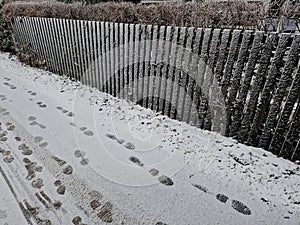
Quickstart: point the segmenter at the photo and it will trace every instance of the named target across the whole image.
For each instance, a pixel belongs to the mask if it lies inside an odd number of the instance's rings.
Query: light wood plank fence
[[[180,121],[205,129],[221,132],[227,136],[233,137],[246,144],[261,147],[274,153],[295,160],[300,158],[300,106],[299,35],[283,34],[221,29],[202,29],[178,27],[70,20],[38,18],[23,18],[17,17],[12,25],[13,34],[16,47],[27,54],[31,54],[40,62],[45,61],[48,70],[58,74],[64,75],[117,97],[129,100]]]

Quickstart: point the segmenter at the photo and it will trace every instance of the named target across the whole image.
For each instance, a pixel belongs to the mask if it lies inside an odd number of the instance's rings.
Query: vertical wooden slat
[[[150,77],[149,79],[151,68],[151,59],[152,43],[153,31],[152,33],[153,28],[152,25],[147,25],[146,28],[145,39],[146,43],[145,50],[146,51],[145,56],[145,68],[144,73],[143,96],[143,107],[147,108],[150,107],[149,102],[149,85]]]
[[[83,44],[84,69],[84,75],[83,73],[84,78],[83,80],[85,85],[89,85],[90,83],[90,62],[89,51],[90,53],[88,35],[89,25],[89,21],[82,21],[82,26],[83,24],[82,31],[82,40],[81,40]]]
[[[205,76],[208,64],[209,58],[209,49],[212,32],[212,29],[205,29],[204,31],[202,44],[201,51],[200,59],[198,67],[198,70],[197,83],[201,89],[201,93],[199,93],[200,100],[198,102],[199,105],[196,105],[196,109],[198,110],[198,115],[197,122],[196,126],[203,129],[205,117],[207,109],[207,103],[208,99],[206,98],[205,97],[202,88],[203,90],[203,85],[205,80]]]
[[[234,104],[238,90],[241,84],[240,83],[242,74],[248,54],[248,52],[252,34],[252,31],[245,31],[243,34],[242,42],[241,44],[236,63],[236,67],[233,74],[230,84],[230,89],[228,92],[228,96],[226,108],[227,113],[226,114],[227,121],[225,122],[227,123],[226,128],[225,135],[233,135],[230,131],[230,125],[232,121],[232,115],[234,108]]]
[[[88,59],[89,63],[88,62],[89,68],[89,86],[94,87],[95,87],[96,68],[95,63],[96,60],[95,55],[95,47],[94,43],[95,43],[93,36],[93,32],[94,32],[92,21],[89,21],[87,25],[87,37],[86,39],[88,47],[87,50]]]
[[[125,44],[124,25],[125,24],[121,23],[119,25],[119,71],[119,76],[120,82],[119,80],[120,86],[120,96],[123,100],[125,98],[124,95],[124,84],[125,86],[124,73],[125,72],[124,59],[125,55],[124,50]]]
[[[274,48],[275,50],[278,43],[278,35],[274,33],[270,33],[272,34],[268,35],[263,47],[260,59],[259,59],[257,72],[255,75],[249,99],[240,128],[239,137],[238,137],[240,141],[245,142],[247,141],[253,118],[254,117],[258,99],[264,85],[267,72],[271,59],[271,54]]]
[[[139,79],[138,96],[137,98],[140,105],[143,106],[144,97],[143,92],[144,94],[144,88],[145,82],[144,84],[147,75],[145,71],[146,62],[145,53],[147,51],[146,46],[147,39],[146,34],[146,25],[141,25],[140,40],[140,51],[139,68],[138,75]]]
[[[172,27],[171,33],[171,37],[170,39],[171,43],[170,49],[171,47],[171,52],[169,57],[169,61],[168,78],[168,82],[166,88],[166,94],[165,100],[166,98],[165,105],[165,110],[164,108],[165,115],[167,115],[171,117],[171,111],[173,115],[173,119],[175,116],[174,110],[175,104],[173,107],[172,103],[173,91],[174,75],[176,68],[176,57],[177,47],[177,43],[179,36],[179,28],[177,27]]]
[[[73,78],[72,75],[72,62],[71,51],[72,49],[70,45],[70,41],[68,37],[69,36],[68,34],[70,30],[69,26],[68,28],[67,20],[60,20],[60,24],[62,29],[63,37],[64,54],[65,56],[66,72],[66,76],[70,77],[68,78]]]
[[[43,56],[43,60],[46,64],[48,70],[53,71],[54,69],[54,59],[52,50],[51,41],[47,39],[50,37],[47,34],[46,36],[47,31],[46,27],[42,25],[42,18],[36,18],[36,25],[38,30],[38,34],[40,37],[40,45],[45,45],[44,50]]]
[[[116,92],[115,77],[115,59],[114,52],[115,54],[114,47],[114,24],[112,23],[108,23],[108,29],[109,45],[108,50],[109,48],[109,52],[110,70],[110,82],[111,88],[110,86],[110,91],[109,93],[114,96],[116,96],[115,90]]]
[[[180,89],[180,79],[182,71],[181,72],[182,66],[182,61],[184,44],[185,44],[187,28],[186,27],[182,27],[179,31],[178,41],[175,45],[176,51],[176,58],[174,64],[172,64],[174,67],[174,71],[172,89],[171,109],[170,113],[170,117],[173,119],[178,119],[179,121],[182,119],[179,114],[178,114],[181,109],[182,105],[178,107],[178,96]]]
[[[38,25],[36,23],[36,19],[38,18],[29,18],[28,22],[28,26],[32,36],[31,38],[32,40],[32,44],[35,54],[36,59],[40,62],[38,63],[42,63],[44,59],[43,54],[44,53],[46,53],[46,45],[40,46],[39,44],[41,41],[40,36],[37,29]],[[47,55],[47,59],[51,56]],[[38,64],[37,66],[39,66]]]
[[[54,49],[57,60],[57,64],[58,74],[63,74],[63,61],[61,49],[61,44],[58,33],[60,31],[58,31],[59,29],[57,25],[56,24],[56,20],[58,19],[50,19],[50,23],[48,25],[48,29],[50,29],[52,38],[53,38],[53,47],[56,49]]]
[[[299,145],[300,125],[300,97],[298,96],[297,106],[293,115],[291,122],[288,126],[288,130],[284,141],[280,150],[279,155],[283,156],[288,157],[291,159],[299,159],[300,154]]]
[[[201,89],[198,73],[198,67],[200,60],[203,60],[200,58],[202,42],[203,30],[199,27],[196,31],[196,32],[193,49],[193,57],[191,65],[192,66],[190,71],[193,75],[194,80],[193,89],[193,97],[191,115],[190,124],[196,127],[199,122],[198,121],[198,110],[197,105],[198,107],[200,103]]]
[[[129,70],[129,40],[130,42],[129,33],[129,24],[124,24],[124,89],[124,98],[129,100],[128,94],[129,76],[128,78]]]
[[[192,99],[192,83],[194,79],[193,74],[190,74],[191,62],[194,34],[194,28],[188,28],[187,32],[187,36],[185,48],[184,49],[182,67],[183,71],[183,76],[181,82],[180,80],[181,85],[179,97],[183,101],[179,101],[181,105],[181,111],[179,112],[181,119],[187,123],[191,122],[190,121],[190,112]]]
[[[128,64],[129,68],[128,73],[128,82],[129,80],[128,87],[128,92],[127,96],[128,100],[132,101],[133,99],[133,78],[134,60],[134,44],[135,32],[135,28],[134,24],[130,24],[129,27],[129,59]]]
[[[248,143],[252,144],[253,145],[257,145],[258,140],[257,135],[260,129],[261,129],[261,125],[265,123],[266,118],[265,114],[270,104],[270,99],[271,93],[274,89],[276,82],[277,77],[280,75],[280,71],[279,71],[282,60],[285,53],[287,44],[288,44],[289,34],[282,34],[279,41],[275,54],[274,58],[268,71],[265,84],[262,92],[261,97],[259,104],[256,109],[256,111],[250,131],[248,139]]]
[[[132,92],[132,101],[135,103],[139,102],[138,101],[138,89],[142,87],[140,87],[138,82],[139,80],[139,68],[140,62],[139,64],[140,56],[140,42],[141,26],[138,24],[136,24],[135,27],[134,44],[133,42],[134,47],[133,66],[133,72],[132,77],[133,75]]]
[[[148,101],[148,108],[154,109],[153,108],[153,103],[155,83],[154,77],[155,75],[156,61],[158,45],[158,36],[159,34],[158,30],[160,28],[156,25],[154,26],[153,27],[153,34],[151,43],[151,47],[150,66],[150,73],[149,82]]]
[[[168,83],[173,81],[169,78],[170,62],[171,46],[172,36],[171,38],[172,31],[172,27],[170,26],[169,25],[166,29],[165,42],[164,47],[164,51],[162,61],[163,65],[162,72],[162,76],[160,88],[160,97],[158,111],[162,112],[165,116],[168,112],[165,111],[165,107],[169,104],[165,101],[169,100],[169,96],[167,93],[167,91]]]
[[[41,33],[43,40],[48,40],[47,47],[48,45],[48,53],[49,51],[51,56],[49,60],[50,60],[51,71],[55,73],[58,73],[58,66],[57,64],[58,62],[53,40],[51,37],[52,33],[48,28],[50,21],[51,20],[46,20],[43,18],[39,18],[40,33]]]
[[[215,77],[220,83],[221,81],[223,76],[223,72],[225,64],[227,50],[229,42],[231,31],[232,30],[226,29],[224,31],[223,29],[222,36],[220,46],[219,53],[216,65],[215,72]]]
[[[300,35],[296,35],[293,40],[289,55],[285,64],[283,72],[280,78],[280,80],[275,92],[274,96],[264,128],[262,134],[260,138],[259,146],[265,149],[267,149],[270,143],[270,140],[274,129],[276,125],[277,117],[280,112],[280,110],[282,103],[284,97],[287,90],[291,85],[293,79],[292,75],[293,71],[297,65],[298,63],[299,47],[300,39]],[[277,79],[278,77],[274,78]]]
[[[108,88],[107,90],[108,84],[107,86],[108,78],[108,74],[107,69],[108,65],[107,61],[106,44],[106,40],[105,23],[103,22],[100,23],[101,39],[102,57],[103,62],[102,67],[103,65],[103,82],[102,91],[108,93]]]
[[[230,127],[231,136],[235,136],[237,135],[240,128],[241,123],[243,114],[243,111],[250,86],[257,60],[258,59],[261,47],[261,43],[265,33],[257,31],[255,35],[252,47],[251,47],[249,59],[246,68],[243,82],[239,93],[236,102],[234,115],[233,116],[231,128]]]
[[[157,47],[158,45],[157,53],[155,69],[154,74],[154,79],[153,102],[153,110],[157,112],[159,107],[160,93],[160,88],[162,76],[161,71],[162,73],[163,62],[163,58],[165,41],[166,27],[164,26],[160,26],[159,29],[158,40]]]
[[[281,153],[281,148],[285,138],[285,136],[287,132],[287,124],[289,124],[289,120],[298,98],[300,97],[299,91],[300,89],[300,67],[299,67],[292,84],[291,90],[290,88],[287,98],[285,102],[284,107],[276,127],[272,140],[270,144],[269,150],[276,154]]]
[[[61,52],[62,60],[61,62],[63,70],[61,75],[68,75],[68,60],[66,52],[66,41],[64,40],[65,36],[64,31],[65,33],[62,23],[62,19],[57,19],[56,18],[55,23],[58,29],[59,44]]]
[[[82,47],[81,38],[81,22],[78,20],[73,22],[75,23],[74,26],[76,27],[74,27],[76,42],[76,49],[77,49],[76,53],[78,61],[77,62],[77,71],[78,71],[76,79],[79,81],[82,81],[83,67]]]
[[[121,42],[119,34],[120,25],[119,23],[115,23],[114,26],[114,41],[115,45],[114,45],[115,63],[114,71],[115,77],[115,85],[116,91],[115,89],[116,95],[116,96],[120,98],[120,54]]]
[[[96,49],[97,55],[97,68],[98,72],[97,77],[97,86],[98,90],[102,91],[104,79],[103,76],[103,69],[104,65],[103,58],[103,53],[101,41],[101,31],[100,22],[96,21],[98,22],[95,22],[96,29],[95,34],[96,34],[97,50]]]
[[[78,44],[78,37],[76,29],[76,21],[72,20],[70,20],[70,30],[71,28],[70,37],[71,41],[72,39],[73,57],[73,62],[74,78],[77,82],[79,79],[79,66],[78,51],[79,51]]]
[[[232,36],[233,34],[231,42],[225,67],[224,75],[222,81],[222,91],[224,98],[227,98],[228,89],[230,84],[230,80],[232,75],[232,71],[234,64],[235,63],[239,47],[241,32],[240,30],[234,30]]]
[[[204,129],[211,130],[212,125],[212,121],[214,118],[214,114],[216,110],[215,104],[216,106],[218,98],[216,97],[220,94],[218,93],[213,93],[211,92],[218,90],[216,89],[212,90],[212,88],[214,80],[214,69],[218,51],[217,47],[218,47],[220,40],[221,29],[215,29],[212,34],[209,52],[208,58],[207,67],[203,84],[202,91],[203,100],[206,101],[207,108],[204,110],[206,111],[203,125]]]

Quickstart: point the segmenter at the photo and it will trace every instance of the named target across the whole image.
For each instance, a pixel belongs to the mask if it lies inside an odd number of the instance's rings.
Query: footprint
[[[44,186],[43,180],[40,178],[37,179],[32,181],[31,186],[32,184],[32,187],[40,189],[41,188]]]
[[[14,157],[11,155],[7,155],[9,156],[5,156],[3,159],[4,162],[9,164],[13,162],[14,161]]]
[[[226,203],[229,198],[225,195],[223,194],[217,194],[216,196],[217,200],[218,200],[223,203]]]
[[[135,146],[130,142],[126,142],[128,143],[124,143],[126,144],[124,145],[127,149],[132,150],[136,149],[135,148]]]
[[[159,177],[158,180],[159,182],[167,186],[172,186],[174,184],[172,180],[168,177],[164,175],[163,175]]]
[[[73,169],[72,166],[69,165],[67,166],[63,169],[63,173],[67,175],[71,175],[73,173]]]
[[[143,167],[144,165],[137,157],[133,156],[132,155],[129,159],[129,160],[139,166]]]
[[[86,154],[84,152],[80,150],[76,150],[74,153],[75,157],[79,158],[84,156]]]
[[[36,120],[36,117],[32,116],[29,116],[28,119],[29,121],[33,121]]]
[[[93,136],[94,134],[92,131],[88,130],[83,133],[87,136]]]
[[[66,164],[66,161],[63,160],[55,156],[52,156],[51,158],[56,161],[59,165],[60,166],[64,166],[62,165]]]
[[[43,137],[39,136],[35,136],[34,139],[34,143],[41,143],[39,142],[43,141]]]
[[[78,129],[81,131],[84,131],[88,129],[86,127],[82,127]]]
[[[21,141],[21,137],[17,137],[19,136],[15,137],[15,140],[19,142]]]
[[[81,158],[80,164],[83,165],[88,165],[89,161],[89,160],[88,158],[84,158],[84,157],[86,154],[85,152],[80,150],[76,150],[74,153],[75,157],[77,158]]]
[[[159,171],[157,169],[153,168],[148,172],[153,176],[157,176],[159,173]]]
[[[67,116],[72,117],[76,116],[75,115],[73,112],[69,112],[67,115]]]
[[[80,163],[82,165],[88,165],[89,161],[89,159],[85,158],[81,160]]]
[[[41,108],[46,108],[48,106],[42,102],[37,102],[36,104]]]
[[[57,190],[57,193],[61,195],[64,195],[66,190],[66,187],[64,185],[60,185]]]
[[[207,188],[202,186],[198,184],[193,184],[191,185],[198,189],[206,193],[208,193],[208,189]]]
[[[63,183],[59,180],[57,180],[54,182],[54,186],[58,187],[59,186]]]
[[[44,142],[38,145],[43,148],[49,145],[48,144],[47,142]]]
[[[251,211],[246,205],[241,202],[237,200],[232,200],[232,205],[233,209],[237,210],[236,211],[241,213],[245,215],[251,215]]]
[[[72,223],[75,225],[81,225],[82,223],[82,218],[79,216],[77,216],[73,218]]]
[[[101,204],[99,201],[95,200],[94,199],[91,203],[90,201],[90,205],[93,210],[95,210],[102,205]]]
[[[113,140],[116,140],[118,138],[116,136],[112,134],[106,133],[106,135],[105,136]]]
[[[45,129],[47,127],[45,125],[41,124],[34,120],[35,121],[33,121],[29,124],[32,126],[36,125],[40,127],[41,129]]]
[[[113,204],[108,201],[100,208],[100,212],[96,214],[102,221],[108,223],[112,223],[113,221],[111,210],[112,210]]]

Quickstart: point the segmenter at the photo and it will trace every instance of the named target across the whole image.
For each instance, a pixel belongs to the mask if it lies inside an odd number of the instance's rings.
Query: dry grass
[[[129,23],[184,26],[201,27],[236,28],[252,28],[257,29],[262,27],[262,20],[265,18],[267,11],[264,6],[253,3],[238,2],[236,1],[224,3],[203,3],[169,4],[163,3],[152,5],[139,4],[135,5],[131,3],[115,3],[111,2],[92,5],[84,5],[80,3],[69,4],[53,1],[31,1],[27,2],[21,1],[7,3],[3,8],[3,16],[6,21],[12,21],[15,16],[56,18],[75,19]]]

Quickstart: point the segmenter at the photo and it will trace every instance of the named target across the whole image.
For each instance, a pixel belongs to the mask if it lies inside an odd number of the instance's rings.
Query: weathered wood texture
[[[129,100],[180,121],[205,129],[216,131],[250,145],[261,147],[276,154],[293,160],[300,159],[299,143],[300,127],[300,97],[299,46],[300,36],[296,35],[233,30],[208,29],[147,25],[37,18],[18,18],[11,24],[16,47],[23,53],[34,55],[35,59],[46,64],[48,70],[64,75],[117,97]]]

